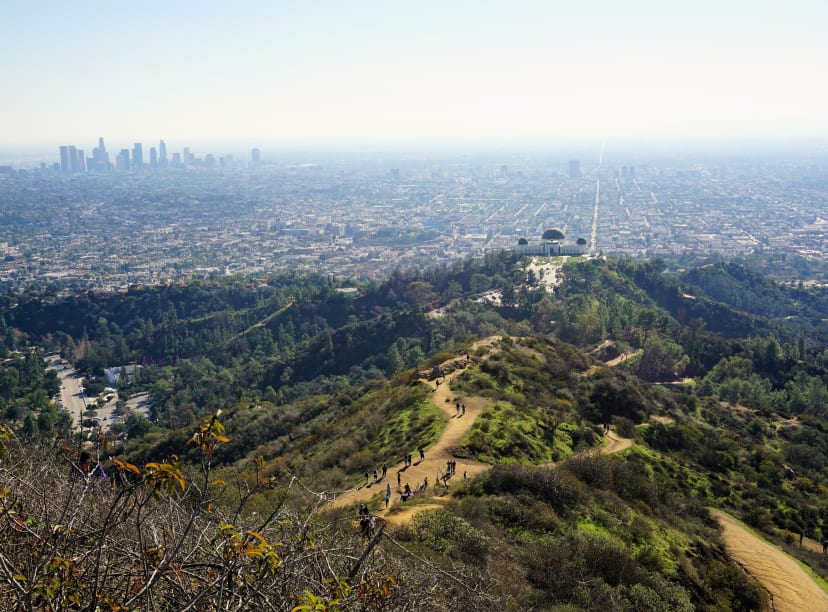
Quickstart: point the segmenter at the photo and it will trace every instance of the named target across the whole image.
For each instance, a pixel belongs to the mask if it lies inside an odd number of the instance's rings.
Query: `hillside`
[[[502,254],[431,271],[398,273],[381,284],[359,287],[355,298],[327,279],[276,277],[255,284],[158,288],[111,296],[84,296],[64,301],[31,294],[5,306],[0,321],[5,359],[0,387],[4,416],[15,435],[49,441],[70,436],[50,400],[55,384],[30,346],[60,351],[88,374],[130,358],[146,365],[121,393],[151,392],[154,422],[130,427],[126,454],[117,444],[98,450],[128,460],[151,483],[157,461],[181,457],[187,492],[166,491],[175,502],[194,509],[205,535],[224,522],[260,534],[266,542],[281,541],[300,523],[329,551],[330,578],[349,575],[363,545],[351,513],[361,501],[382,512],[385,483],[392,484],[391,518],[403,508],[426,508],[409,519],[392,521],[357,571],[378,608],[412,606],[426,591],[434,608],[462,605],[472,609],[764,609],[768,594],[732,562],[707,507],[727,509],[825,577],[828,564],[819,554],[796,546],[796,533],[820,541],[828,537],[828,431],[825,420],[828,395],[828,331],[818,315],[826,297],[818,290],[779,284],[729,264],[665,276],[661,262],[587,261],[567,265],[554,296],[533,287],[518,259]],[[329,602],[356,596],[303,571],[280,596],[286,610],[311,593]],[[192,442],[200,424],[219,408],[222,431],[209,447]],[[610,456],[592,453],[606,443],[605,426],[636,443]],[[412,486],[428,477],[428,486],[403,507],[396,484],[397,470]],[[504,296],[499,305],[476,300],[477,293],[494,290]],[[206,470],[217,483],[206,500],[199,474]],[[253,526],[275,506],[278,519],[257,531]],[[443,485],[437,483],[451,459],[458,471]],[[29,513],[32,504],[16,484],[12,489]],[[373,471],[385,465],[389,474],[373,483]],[[193,568],[212,564],[193,552]],[[407,453],[415,454],[411,468],[400,463]],[[169,562],[181,563],[179,551],[169,551]],[[428,591],[438,581],[445,591]]]

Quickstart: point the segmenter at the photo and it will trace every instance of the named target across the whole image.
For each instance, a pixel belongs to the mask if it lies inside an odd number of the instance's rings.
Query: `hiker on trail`
[[[822,545],[823,553],[824,556],[827,552],[828,554],[828,540],[824,540]]]
[[[456,402],[456,414],[459,414],[460,412],[460,401]]]
[[[409,454],[407,456],[407,465],[410,466],[412,465],[412,456],[413,455]]]
[[[366,504],[362,503],[361,503],[359,507],[359,514],[360,516],[364,516],[369,514],[369,511]]]
[[[401,471],[398,471],[397,476],[397,486],[400,487],[401,485]]]
[[[365,486],[367,486],[369,482],[369,478],[370,476],[368,471],[366,471],[365,474]]]
[[[461,408],[461,416],[464,416],[466,412],[466,408],[465,403],[462,403]]]
[[[374,471],[374,482],[377,482],[378,480],[378,471],[376,468]]]
[[[424,461],[425,454],[424,456],[424,451],[423,447],[419,447],[418,450],[421,462],[423,459]]]
[[[466,480],[467,478],[467,473],[465,470],[463,474],[463,479]]]
[[[367,537],[369,533],[370,524],[369,517],[362,515],[360,521],[360,528],[362,535]]]
[[[800,529],[799,536],[799,547],[802,548],[804,536],[804,530]]]
[[[369,526],[368,527],[368,535],[371,536],[375,535],[376,525],[376,517],[372,515],[368,517]]]
[[[383,479],[386,477],[387,471],[387,466],[384,462],[383,464],[382,467],[382,477]]]
[[[425,477],[423,486],[424,490],[427,489],[428,485],[428,481],[427,477]]]
[[[451,474],[451,470],[452,468],[451,464],[451,460],[448,460],[447,463],[447,468],[446,475],[447,475]]]

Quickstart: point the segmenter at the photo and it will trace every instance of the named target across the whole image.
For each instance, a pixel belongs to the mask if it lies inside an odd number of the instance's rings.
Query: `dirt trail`
[[[734,560],[741,565],[768,590],[773,599],[773,609],[777,612],[828,611],[828,596],[793,558],[756,536],[729,515],[717,510],[710,510],[711,514],[719,523],[725,547]]]
[[[623,353],[617,357],[606,362],[605,363],[606,366],[613,367],[617,366],[638,355],[644,351],[634,351],[636,352]]]
[[[623,451],[631,447],[633,443],[632,439],[619,437],[615,432],[610,430],[605,436],[608,441],[607,445],[601,448],[601,454],[609,454]]]
[[[402,463],[390,467],[386,477],[375,483],[371,480],[367,485],[343,494],[332,503],[333,507],[346,507],[353,504],[366,503],[373,497],[384,498],[386,487],[390,483],[392,493],[389,506],[386,510],[383,499],[375,500],[370,509],[376,515],[386,518],[391,525],[408,523],[417,512],[442,506],[448,498],[432,497],[429,504],[416,505],[416,499],[404,510],[400,510],[402,488],[397,486],[397,475],[399,471],[401,486],[409,483],[414,491],[428,478],[429,488],[445,473],[447,460],[454,459],[453,453],[476,419],[488,405],[490,399],[479,397],[459,397],[450,390],[450,382],[473,364],[467,362],[465,367],[456,370],[440,380],[439,386],[436,381],[420,381],[435,390],[431,400],[448,418],[448,424],[434,445],[425,450],[425,459],[420,461],[415,449],[406,450],[412,452],[413,464],[405,469]],[[468,459],[457,460],[455,473],[448,481],[449,488],[465,476],[469,478],[492,468],[490,464]],[[601,449],[602,455],[622,451],[632,446],[633,440],[619,437],[614,431],[607,434],[608,444]],[[493,336],[474,343],[472,351],[484,346],[491,347],[492,353],[498,349],[494,344],[501,337]],[[458,416],[456,408],[457,398],[466,406],[465,414]]]
[[[414,491],[427,479],[430,487],[446,472],[448,459],[454,459],[453,453],[462,438],[470,429],[474,421],[488,404],[489,400],[481,397],[457,397],[450,389],[450,382],[471,365],[467,363],[464,368],[458,369],[437,381],[421,381],[435,390],[431,400],[448,418],[448,424],[436,442],[425,450],[425,459],[420,461],[416,449],[401,449],[401,453],[412,452],[412,465],[406,468],[400,463],[389,468],[386,478],[376,483],[370,481],[368,485],[344,494],[332,503],[333,507],[344,507],[357,503],[365,503],[378,493],[383,497],[387,486],[390,482],[392,494],[389,508],[385,510],[383,501],[376,502],[371,509],[377,515],[384,516],[396,505],[402,503],[400,499],[401,489],[397,487],[397,473],[400,472],[400,481],[403,487],[408,482]],[[447,481],[449,486],[463,477],[464,473],[469,478],[490,468],[488,464],[469,459],[457,460],[455,474]],[[479,347],[490,346],[501,337],[493,336],[474,343],[471,351],[476,351]],[[466,406],[465,414],[457,415],[455,397]]]

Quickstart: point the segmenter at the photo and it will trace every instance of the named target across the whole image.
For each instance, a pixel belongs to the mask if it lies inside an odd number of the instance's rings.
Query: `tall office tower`
[[[581,178],[580,160],[569,160],[569,177],[574,179],[575,178]]]
[[[143,162],[142,143],[134,143],[132,155],[132,161],[134,169],[138,169],[143,166]]]
[[[60,171],[63,173],[69,173],[71,170],[72,159],[76,153],[74,153],[75,147],[73,146],[59,146],[60,156]]]
[[[259,148],[251,148],[251,165],[256,166],[260,164],[261,160],[261,153]]]
[[[121,149],[121,150],[116,159],[116,170],[128,171],[130,169],[130,165],[129,161],[130,153],[129,149]]]
[[[149,151],[150,159],[150,164],[152,167],[156,167],[158,165],[158,161],[156,149],[155,147],[151,147]]]
[[[182,158],[182,162],[186,165],[190,164],[192,160],[192,158],[189,147],[185,147],[183,150]]]
[[[103,172],[109,171],[110,167],[108,155],[106,151],[103,138],[101,136],[99,139],[98,147],[94,148],[93,151],[92,157],[88,163],[86,168],[90,171]]]
[[[162,167],[166,167],[168,164],[167,154],[166,147],[164,140],[160,140],[159,145],[159,163]]]
[[[76,150],[75,155],[72,166],[72,172],[86,172],[86,164],[85,155],[83,150]]]
[[[181,154],[179,153],[174,153],[172,159],[172,165],[177,167],[181,166]]]

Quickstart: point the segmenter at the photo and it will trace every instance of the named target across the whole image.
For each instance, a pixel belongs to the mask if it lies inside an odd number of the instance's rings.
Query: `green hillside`
[[[828,330],[824,289],[785,285],[728,263],[667,275],[662,261],[586,260],[564,266],[562,283],[551,295],[539,288],[518,258],[505,252],[429,271],[400,271],[385,281],[342,292],[332,279],[290,276],[212,285],[198,284],[63,298],[34,293],[6,299],[0,320],[0,411],[7,425],[6,453],[16,460],[3,468],[6,532],[0,552],[11,569],[0,587],[22,606],[97,598],[112,609],[155,601],[159,610],[230,596],[240,609],[266,599],[281,609],[441,609],[461,605],[474,609],[766,610],[768,594],[730,559],[706,508],[724,507],[826,578],[826,558],[795,544],[800,533],[817,542],[828,539]],[[473,462],[477,476],[430,484],[412,504],[428,508],[413,519],[390,523],[359,564],[365,546],[350,509],[329,505],[334,492],[362,487],[366,471],[399,465],[404,454],[436,444],[453,415],[433,401],[432,369],[471,353],[470,364],[444,380],[451,398],[478,397],[486,405],[450,453],[460,462]],[[122,396],[148,390],[154,403],[149,423],[136,416],[115,427],[129,433],[129,444],[96,442],[115,493],[81,491],[64,477],[79,442],[50,398],[57,389],[37,351],[59,351],[89,376],[130,361],[143,365],[135,379],[120,386]],[[130,573],[101,548],[112,545],[108,529],[144,566],[111,589],[98,573]],[[66,507],[88,508],[89,528],[64,530],[66,517],[37,502],[48,484]],[[629,450],[601,456],[605,424],[635,444]],[[75,586],[50,586],[36,576],[57,562]],[[29,561],[18,555],[22,547],[49,540],[48,531],[62,534]],[[499,337],[488,349],[472,349],[473,340]],[[371,508],[381,508],[381,494],[371,494]],[[500,301],[479,299],[494,290]]]

